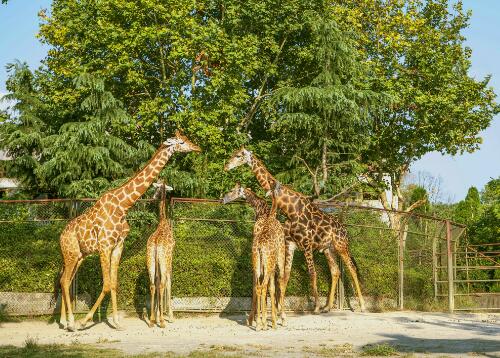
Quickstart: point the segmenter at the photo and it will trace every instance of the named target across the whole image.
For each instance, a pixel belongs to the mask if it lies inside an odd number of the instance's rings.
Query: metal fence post
[[[404,224],[400,223],[400,225],[402,225],[399,229],[399,235],[398,252],[399,264],[398,268],[399,274],[399,309],[402,310],[404,309],[404,234],[402,230],[401,231],[402,226],[404,228]]]
[[[449,312],[453,314],[454,308],[454,281],[453,262],[454,262],[453,258],[453,254],[451,236],[451,224],[449,220],[446,220],[446,229],[447,251],[447,259],[448,281],[448,294]]]
[[[437,271],[438,262],[437,257],[437,238],[433,236],[432,247],[432,276],[433,282],[434,296],[434,300],[437,300],[438,290],[437,282],[438,278]]]

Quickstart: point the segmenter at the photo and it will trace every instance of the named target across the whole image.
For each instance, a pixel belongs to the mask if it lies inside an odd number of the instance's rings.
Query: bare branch
[[[320,202],[328,202],[332,201],[346,193],[361,183],[359,181],[350,185],[345,188],[340,192],[328,199],[317,201]]]
[[[423,198],[418,200],[409,206],[405,211],[406,212],[410,212],[423,205],[427,202],[427,196],[426,196]]]

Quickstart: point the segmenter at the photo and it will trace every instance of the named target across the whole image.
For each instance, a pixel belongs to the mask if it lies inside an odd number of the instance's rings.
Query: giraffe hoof
[[[125,329],[125,327],[121,325],[115,324],[115,329],[118,331],[124,331]]]
[[[324,313],[328,313],[330,312],[332,308],[330,306],[326,305],[327,306],[323,306],[321,309],[321,312]]]
[[[149,322],[148,324],[149,328],[153,328],[154,327],[154,323],[153,322]]]
[[[315,308],[313,312],[314,315],[318,315],[320,312],[319,306],[318,308]]]
[[[169,323],[173,323],[174,322],[174,318],[175,317],[171,316],[167,318],[167,320]]]
[[[79,321],[78,324],[78,329],[80,330],[85,329],[87,322],[83,321]]]
[[[166,328],[166,323],[165,322],[161,322],[160,324],[160,328]]]
[[[76,328],[74,324],[73,325],[69,325],[67,326],[67,330],[70,332],[75,332],[76,330]]]

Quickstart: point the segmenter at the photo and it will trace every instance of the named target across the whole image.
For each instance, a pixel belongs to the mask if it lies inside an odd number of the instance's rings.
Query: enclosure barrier
[[[351,204],[331,203],[317,203],[323,211],[340,219],[348,228],[351,252],[358,263],[364,296],[372,310],[392,308],[454,310],[499,309],[499,244],[468,245],[465,227],[453,222],[419,214],[391,211]],[[225,205],[216,200],[180,198],[171,198],[169,202],[169,214],[176,242],[173,265],[172,290],[174,311],[240,311],[249,309],[252,283],[250,255],[254,214],[249,206],[241,202]],[[71,200],[67,199],[15,201],[5,200],[0,202],[0,314],[49,314],[58,309],[57,300],[52,299],[53,288],[62,262],[59,250],[59,236],[66,223],[93,205],[94,199]],[[127,217],[131,230],[125,242],[119,273],[119,305],[121,309],[135,311],[142,315],[147,309],[149,285],[145,261],[146,240],[156,228],[158,220],[158,201],[146,199],[138,202],[130,211]],[[94,255],[84,261],[72,286],[75,311],[86,311],[101,291],[102,281],[98,256]],[[287,290],[286,308],[290,310],[312,310],[309,277],[302,253],[297,251],[294,257],[292,273]],[[337,307],[341,309],[356,305],[349,278],[342,269],[341,283],[337,290]],[[315,253],[315,260],[318,276],[318,288],[321,296],[327,296],[330,280],[330,274],[323,254]],[[109,303],[104,302],[101,312],[106,312]]]

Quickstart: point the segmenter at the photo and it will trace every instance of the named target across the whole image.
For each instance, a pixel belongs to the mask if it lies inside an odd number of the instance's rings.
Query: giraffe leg
[[[261,318],[262,318],[261,312],[262,300],[262,289],[261,285],[257,282],[256,289],[257,300],[256,311],[256,331],[260,331],[261,329],[262,322]]]
[[[67,327],[66,307],[66,302],[64,292],[62,289],[62,282],[60,283],[61,287],[61,301],[60,316],[60,320],[59,322],[62,327],[62,328],[66,329]],[[62,278],[62,274],[60,280],[60,282]]]
[[[159,305],[159,319],[161,329],[166,327],[164,316],[164,305],[163,307],[164,299],[164,295],[166,284],[167,275],[166,272],[167,271],[166,266],[166,258],[164,246],[158,249],[158,260],[160,277],[159,292],[158,307]]]
[[[123,249],[123,241],[120,242],[113,250],[111,254],[110,266],[110,285],[111,297],[113,313],[113,322],[117,330],[121,330],[125,328],[119,323],[118,315],[117,298],[118,274],[118,270],[121,257]]]
[[[280,249],[278,253],[277,264],[278,269],[276,277],[277,282],[278,286],[277,308],[279,312],[281,318],[281,322],[282,326],[286,326],[286,316],[284,308],[285,288],[285,261],[286,255],[285,250],[286,250],[284,242],[280,247]]]
[[[353,281],[353,285],[355,289],[356,293],[358,297],[361,311],[364,312],[366,311],[365,306],[364,300],[362,294],[355,264],[354,263],[348,250],[346,248],[344,251],[340,252],[341,257],[347,268],[348,269]]]
[[[290,240],[286,240],[285,243],[285,261],[284,270],[283,285],[283,289],[281,293],[280,291],[280,298],[285,296],[286,290],[290,277],[293,260],[294,253],[296,248],[296,244],[292,241]]]
[[[278,328],[276,326],[277,316],[276,311],[275,290],[275,277],[273,271],[269,276],[269,285],[268,283],[270,298],[271,308],[271,312],[272,328],[274,329]]]
[[[153,242],[153,245],[148,245],[147,249],[146,260],[150,285],[150,318],[148,323],[149,327],[153,327],[155,323],[155,295],[156,285],[155,287],[156,281],[156,250]]]
[[[171,251],[167,254],[166,281],[166,297],[167,319],[170,323],[174,321],[173,314],[172,304],[171,293],[171,289],[172,267],[172,250],[169,250]]]
[[[257,300],[258,299],[256,291],[256,281],[255,276],[253,280],[252,294],[251,309],[249,315],[247,319],[247,324],[248,326],[252,326],[253,322],[255,319],[256,310]]]
[[[260,264],[259,259],[260,257],[258,253],[252,250],[252,259],[253,277],[252,298],[251,309],[249,315],[247,319],[247,325],[252,326],[254,320],[258,326],[258,315],[259,317],[258,302],[260,298],[257,292],[257,288],[259,283],[259,266]],[[256,318],[257,315],[257,320]]]
[[[317,314],[319,313],[320,309],[319,297],[317,287],[317,274],[315,268],[312,249],[308,248],[304,251],[304,252],[307,265],[310,277],[312,289],[313,297],[314,295],[315,304],[314,313]]]
[[[110,260],[111,252],[108,250],[100,252],[100,259],[101,267],[103,278],[103,287],[101,292],[99,296],[89,312],[87,314],[80,322],[80,327],[84,329],[88,321],[92,319],[95,312],[100,305],[106,294],[110,292]]]
[[[336,287],[340,277],[340,270],[338,265],[336,261],[336,256],[335,252],[333,248],[330,248],[326,250],[325,249],[324,253],[327,260],[331,275],[331,282],[330,289],[328,297],[327,302],[323,308],[322,306],[322,312],[329,312],[333,307],[334,298],[335,298]]]
[[[269,272],[267,267],[263,268],[265,269],[263,280],[261,286],[261,298],[262,302],[261,305],[261,309],[262,325],[264,330],[268,330],[267,317],[267,291],[269,284]]]
[[[60,281],[62,293],[62,297],[61,318],[60,322],[63,326],[67,326],[68,331],[75,331],[75,327],[74,316],[72,311],[70,294],[69,290],[71,282],[71,278],[73,271],[77,264],[77,259],[72,256],[65,260],[63,272],[61,276]],[[66,321],[66,313],[67,311],[68,321]]]
[[[83,257],[81,254],[79,259],[73,271],[72,276],[70,282],[70,286],[71,284],[75,278],[77,272],[83,261]],[[76,292],[75,292],[72,298],[71,306],[73,307],[76,299]]]

